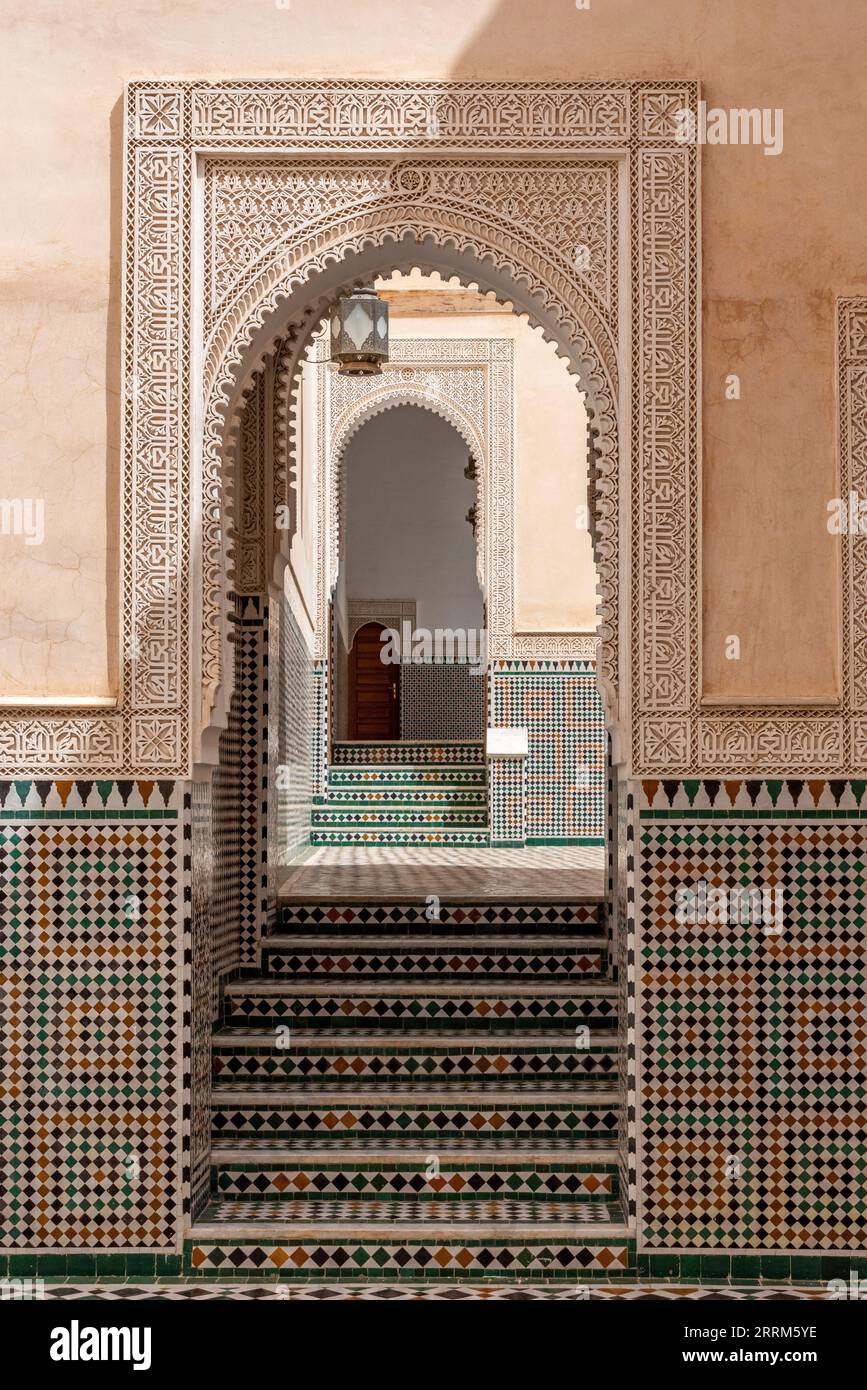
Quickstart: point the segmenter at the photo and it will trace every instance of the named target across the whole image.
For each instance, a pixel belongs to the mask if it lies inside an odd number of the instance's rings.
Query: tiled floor
[[[828,1297],[825,1286],[808,1288],[748,1287],[633,1284],[552,1285],[518,1283],[478,1285],[446,1283],[428,1284],[382,1284],[363,1282],[352,1284],[296,1284],[217,1282],[192,1279],[183,1282],[159,1284],[45,1284],[44,1298],[61,1301],[87,1301],[106,1300],[125,1301],[162,1300],[185,1301],[239,1300],[256,1301],[545,1301],[562,1300],[585,1301],[779,1301],[824,1300]]]
[[[570,899],[604,896],[604,847],[569,845],[565,846],[533,846],[520,849],[359,846],[315,847],[303,860],[287,868],[279,890],[282,897],[303,896],[312,900],[373,898],[386,899],[405,894],[415,898],[435,894],[445,897],[492,898],[503,901]]]

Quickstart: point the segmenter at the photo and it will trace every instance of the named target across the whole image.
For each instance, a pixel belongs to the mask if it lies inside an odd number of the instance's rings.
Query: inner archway
[[[486,639],[484,602],[479,586],[476,550],[476,464],[462,437],[439,416],[413,405],[399,405],[366,421],[342,451],[341,561],[334,593],[335,737],[352,741],[380,735],[364,733],[368,727],[390,727],[394,739],[482,739],[486,722]],[[388,620],[382,624],[381,663],[397,667],[394,682],[377,678],[369,671],[359,680],[358,631],[365,634],[378,613]],[[399,606],[413,613],[394,627],[389,620]],[[392,721],[380,706],[387,697],[398,701]]]
[[[283,433],[275,470],[274,499],[287,503],[296,467],[295,401],[302,363],[325,312],[335,296],[380,275],[419,267],[481,289],[505,307],[525,316],[552,342],[585,393],[590,429],[590,475],[587,505],[598,575],[598,674],[614,745],[622,745],[617,701],[618,635],[617,604],[619,574],[617,426],[618,368],[611,328],[603,329],[599,308],[575,281],[577,301],[572,301],[562,272],[535,259],[522,265],[522,243],[509,235],[507,247],[475,227],[479,240],[440,231],[419,235],[416,223],[397,236],[376,217],[363,235],[358,231],[370,218],[369,203],[353,222],[351,236],[336,235],[327,254],[305,259],[299,273],[287,269],[286,259],[278,259],[246,294],[244,317],[230,316],[212,342],[204,436],[204,470],[219,486],[225,419],[233,420],[244,402],[240,384],[249,382],[263,353],[280,353]],[[203,601],[203,695],[206,707],[213,696],[221,709],[220,672],[228,660],[225,623],[208,587]],[[205,531],[206,578],[219,579],[222,551],[210,545],[209,508],[204,509]],[[497,655],[537,655],[545,651],[546,642],[511,639]],[[282,535],[272,538],[276,580],[281,581],[285,563]],[[396,225],[383,211],[389,228]]]

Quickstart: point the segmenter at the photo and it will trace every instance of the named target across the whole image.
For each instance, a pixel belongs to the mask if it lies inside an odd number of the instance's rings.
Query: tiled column
[[[496,729],[488,731],[487,772],[491,846],[496,847],[523,847],[526,841],[526,730]],[[518,735],[522,751],[497,751],[500,745],[494,741],[492,750],[492,736]]]

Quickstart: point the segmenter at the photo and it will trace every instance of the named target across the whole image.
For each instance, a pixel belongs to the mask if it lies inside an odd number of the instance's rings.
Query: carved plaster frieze
[[[346,623],[345,644],[347,651],[352,647],[355,635],[361,627],[370,622],[377,622],[398,632],[402,632],[402,622],[409,622],[413,630],[415,628],[417,607],[416,600],[384,599],[353,599],[349,598],[346,607]]]

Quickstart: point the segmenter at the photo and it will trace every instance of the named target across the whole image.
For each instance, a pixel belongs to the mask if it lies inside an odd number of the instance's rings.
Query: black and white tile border
[[[45,1283],[44,1299],[58,1301],[212,1301],[216,1300],[259,1301],[548,1301],[555,1300],[592,1301],[779,1301],[824,1300],[827,1296],[826,1286],[800,1287],[744,1287],[646,1284],[579,1285],[557,1286],[509,1282],[501,1284],[414,1283],[296,1284],[217,1282],[192,1279],[184,1282],[153,1284],[104,1283],[96,1284]]]

